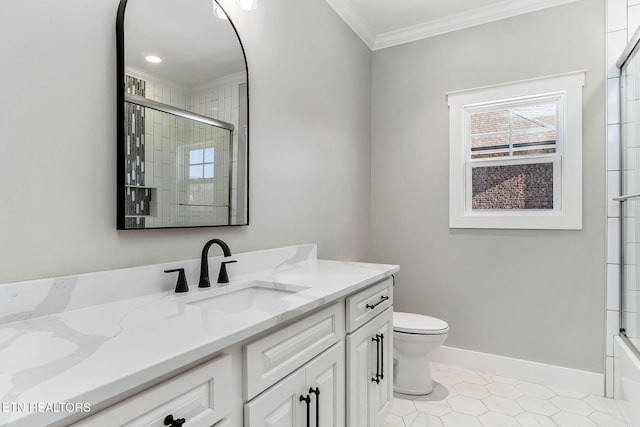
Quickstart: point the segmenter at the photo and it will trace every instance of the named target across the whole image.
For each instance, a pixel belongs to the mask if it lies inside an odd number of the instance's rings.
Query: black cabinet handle
[[[374,378],[372,378],[372,382],[379,384],[382,379],[384,379],[384,334],[378,334],[371,340],[376,343],[376,374]]]
[[[381,365],[380,369],[380,373],[379,377],[380,379],[384,379],[384,336],[385,335],[381,334],[379,335],[380,341],[380,365]]]
[[[311,388],[309,389],[309,393],[314,393],[316,396],[316,427],[320,427],[319,414],[320,414],[319,407],[319,399],[320,391],[319,387],[314,388],[316,389]]]
[[[165,417],[164,421],[164,425],[167,426],[174,427],[178,427],[182,426],[185,422],[186,420],[183,418],[178,419],[174,419],[173,415],[169,415]]]
[[[376,384],[380,384],[380,354],[379,341],[380,343],[379,335],[376,335],[374,339],[373,337],[371,341],[376,342],[376,374],[374,378],[372,378],[372,382],[376,382]]]
[[[309,395],[303,396],[301,395],[299,399],[300,402],[304,401],[306,404],[306,427],[310,427],[310,404],[311,398]]]
[[[385,301],[389,299],[389,296],[383,295],[382,295],[377,303],[371,304],[366,304],[366,308],[373,309],[374,309]]]

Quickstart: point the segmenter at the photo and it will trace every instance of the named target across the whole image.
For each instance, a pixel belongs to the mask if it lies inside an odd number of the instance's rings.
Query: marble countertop
[[[308,289],[284,297],[281,304],[273,304],[235,314],[184,303],[185,299],[192,300],[197,293],[215,292],[216,288],[200,289],[193,282],[189,294],[177,294],[172,291],[160,291],[0,325],[0,405],[0,426],[44,425],[63,419],[69,413],[50,411],[16,411],[9,407],[17,402],[47,404],[66,402],[83,402],[94,404],[113,398],[135,387],[197,361],[282,323],[343,297],[398,271],[398,266],[309,259],[294,263],[284,263],[262,270],[235,277],[227,286],[234,287],[251,280],[256,280],[307,287]]]

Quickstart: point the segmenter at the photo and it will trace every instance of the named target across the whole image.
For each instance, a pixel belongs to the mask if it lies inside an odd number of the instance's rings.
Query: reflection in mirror
[[[209,0],[121,0],[117,23],[118,43],[118,229],[243,225],[248,224],[248,87],[246,63],[241,43],[230,20],[215,17],[220,5]]]

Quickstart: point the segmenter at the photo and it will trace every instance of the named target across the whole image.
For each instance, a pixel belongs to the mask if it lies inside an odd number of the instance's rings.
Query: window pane
[[[189,162],[190,164],[194,164],[203,163],[203,151],[202,149],[198,149],[196,150],[190,150],[190,158]]]
[[[512,136],[512,142],[515,148],[522,146],[526,144],[533,145],[555,145],[556,141],[556,134],[555,129],[552,130],[536,132],[514,133]]]
[[[471,135],[475,135],[496,132],[509,132],[509,114],[508,110],[503,108],[495,111],[475,112],[470,114],[470,129]]]
[[[556,149],[556,134],[555,129],[551,130],[546,130],[538,132],[527,132],[514,134],[512,135],[513,155],[526,155],[550,153],[555,153]]]
[[[214,176],[214,165],[212,164],[205,164],[204,167],[204,172],[203,177],[206,178],[213,178]]]
[[[551,154],[555,153],[555,148],[533,147],[524,147],[526,148],[514,149],[513,154],[514,156],[535,155]]]
[[[538,104],[527,101],[504,104],[491,111],[470,112],[470,119],[469,128],[471,144],[471,159],[513,156],[551,154],[556,152],[556,142],[557,136],[556,129],[558,105],[556,101],[540,100]]]
[[[528,129],[535,129],[542,130],[551,128],[555,129],[556,123],[556,116],[557,112],[556,103],[544,103],[531,105],[517,106],[510,109],[512,114],[512,127],[513,131]]]
[[[199,179],[203,178],[203,170],[202,165],[193,165],[189,167],[189,178],[192,179]]]
[[[553,209],[553,163],[534,163],[530,164],[497,166],[480,166],[472,168],[472,209]]]
[[[204,163],[213,163],[214,161],[214,148],[208,148],[204,149]]]
[[[471,158],[496,157],[509,156],[509,136],[506,132],[500,134],[496,134],[481,136],[473,136],[471,139]]]

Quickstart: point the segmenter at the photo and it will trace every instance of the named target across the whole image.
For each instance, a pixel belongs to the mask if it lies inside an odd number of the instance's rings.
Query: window
[[[207,148],[189,149],[189,179],[193,180],[202,179],[210,179],[214,178],[214,147]]]
[[[450,112],[450,228],[482,228],[581,229],[581,217],[582,93],[584,72],[575,73],[447,94]]]
[[[559,107],[563,100],[558,96],[552,96],[506,102],[487,106],[465,108],[466,118],[465,129],[468,133],[465,149],[467,153],[467,173],[470,179],[467,194],[466,209],[476,210],[529,209],[556,210],[560,207],[561,165],[561,149],[557,131]]]

